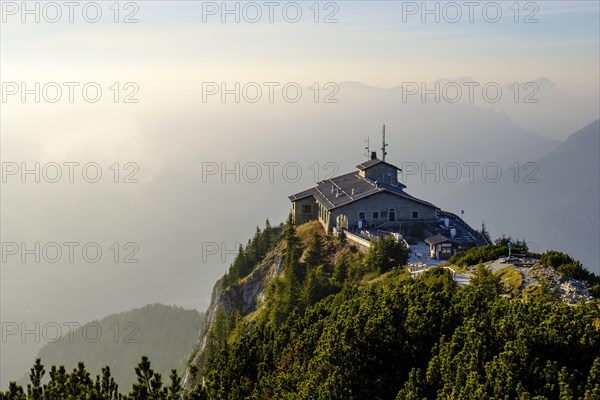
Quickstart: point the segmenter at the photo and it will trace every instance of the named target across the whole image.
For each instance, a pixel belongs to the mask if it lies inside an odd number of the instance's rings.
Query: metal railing
[[[438,217],[446,217],[452,220],[466,230],[474,240],[476,244],[481,245],[489,244],[486,238],[478,231],[474,229],[469,225],[461,218],[457,215],[450,212],[444,211],[437,212]]]

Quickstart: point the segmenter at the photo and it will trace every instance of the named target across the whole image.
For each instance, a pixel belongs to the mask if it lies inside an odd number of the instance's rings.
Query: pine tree
[[[77,367],[68,376],[66,384],[66,391],[75,397],[82,396],[86,393],[88,387],[92,385],[92,380],[89,373],[85,368],[84,362],[80,362]]]
[[[286,245],[285,258],[285,265],[286,269],[296,270],[298,266],[301,254],[301,244],[300,240],[296,234],[295,225],[293,219],[292,214],[290,213],[286,224],[284,228],[284,237]]]
[[[268,218],[265,223],[265,228],[262,232],[261,237],[261,249],[263,256],[270,250],[274,244],[276,239],[275,234]]]
[[[421,369],[412,369],[409,374],[408,380],[406,381],[403,389],[401,389],[396,398],[396,400],[420,400],[428,397],[424,393],[422,388],[424,385]]]
[[[24,391],[22,387],[16,384],[16,382],[12,381],[11,381],[9,385],[9,387],[6,393],[2,394],[0,392],[0,399],[7,400],[26,400],[26,396]]]
[[[106,366],[107,367],[102,368],[102,375],[99,386],[99,394],[101,399],[106,400],[111,400],[118,399],[118,386],[115,381],[113,377],[111,376],[110,367]]]
[[[323,245],[322,239],[318,232],[314,232],[312,241],[307,251],[305,262],[308,268],[314,268],[319,265],[324,264]]]
[[[285,259],[285,272],[288,285],[289,299],[291,304],[297,304],[299,297],[299,291],[305,277],[304,270],[300,264],[300,258],[302,253],[301,242],[299,238],[296,234],[295,225],[293,221],[291,212],[284,230],[284,236],[286,244]]]
[[[343,285],[346,280],[348,276],[349,263],[347,258],[344,254],[344,256],[339,257],[336,261],[334,268],[333,279],[334,282],[339,285]]]
[[[488,243],[492,243],[492,240],[490,235],[487,229],[484,221],[482,221],[481,229],[480,232],[481,234],[485,239]]]
[[[249,263],[253,266],[261,260],[262,256],[260,249],[260,242],[261,232],[260,228],[256,225],[256,230],[254,236],[249,242],[246,248],[246,253]]]
[[[151,367],[151,363],[147,356],[142,356],[140,363],[135,367],[135,371],[137,378],[137,383],[134,383],[130,395],[136,400],[161,400],[163,397],[161,389],[162,387],[162,379],[160,374],[154,372],[154,371]]]
[[[476,293],[477,303],[481,303],[483,300],[487,301],[491,301],[497,298],[503,291],[503,286],[499,279],[489,270],[484,265],[479,265],[477,271],[470,281],[470,285],[466,288],[469,292]]]
[[[600,399],[600,357],[596,357],[592,365],[587,381],[585,388],[584,400]]]
[[[333,292],[333,289],[322,265],[308,270],[307,277],[302,290],[302,302],[303,306],[302,310],[324,298]]]
[[[396,240],[390,236],[382,236],[372,240],[369,250],[365,258],[365,267],[366,271],[371,272],[384,273],[395,267],[404,266],[408,260],[408,250],[403,243]]]
[[[42,379],[45,374],[45,370],[43,365],[41,363],[41,359],[37,358],[34,365],[30,370],[30,378],[31,384],[28,384],[27,388],[28,394],[28,399],[35,400],[42,398],[42,387],[41,383]]]
[[[496,245],[505,246],[510,242],[512,242],[512,239],[510,235],[507,238],[506,234],[503,233],[500,237],[497,238],[494,242]]]
[[[310,305],[317,301],[318,293],[318,278],[316,275],[316,269],[314,268],[309,270],[304,284],[302,288],[301,297],[301,305],[300,310],[303,311]]]
[[[290,213],[288,220],[285,226],[284,236],[286,245],[285,250],[285,270],[290,279],[295,280],[297,285],[301,285],[304,281],[304,275],[300,263],[300,257],[302,254],[302,249],[300,239],[296,234],[296,227],[294,226],[294,222],[292,218],[292,214]]]
[[[251,257],[247,256],[247,251],[244,250],[241,244],[240,244],[238,249],[238,253],[234,261],[233,268],[235,272],[234,276],[236,277],[234,282],[246,276],[251,272],[253,265],[251,259]]]
[[[68,377],[64,366],[60,366],[58,369],[56,366],[52,366],[50,372],[49,371],[50,380],[46,387],[46,391],[49,397],[53,399],[59,399],[65,396],[66,389],[66,385]]]

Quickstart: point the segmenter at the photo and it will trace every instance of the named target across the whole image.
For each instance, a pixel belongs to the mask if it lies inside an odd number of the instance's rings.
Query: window
[[[358,215],[359,220],[365,220],[366,218],[366,212],[359,212]]]
[[[379,219],[379,212],[377,211],[373,212],[372,213],[372,218],[375,219]]]
[[[312,208],[310,204],[306,205],[302,205],[302,214],[311,214],[312,210]]]
[[[381,211],[380,213],[380,217],[383,218],[387,218],[387,211]]]
[[[413,211],[412,214],[412,218],[414,219],[418,219],[419,217],[419,212],[417,211]]]

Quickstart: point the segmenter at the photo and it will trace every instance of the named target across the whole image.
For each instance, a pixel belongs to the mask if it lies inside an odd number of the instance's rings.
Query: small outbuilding
[[[425,242],[429,245],[430,253],[430,257],[439,260],[444,259],[444,260],[448,259],[453,255],[459,250],[462,249],[461,243],[456,240],[447,237],[441,234],[438,234],[427,238],[426,237]]]

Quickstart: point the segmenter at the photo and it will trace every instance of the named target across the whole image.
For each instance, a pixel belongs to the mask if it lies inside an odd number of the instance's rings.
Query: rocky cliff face
[[[261,263],[257,265],[250,275],[233,285],[224,288],[222,278],[214,286],[210,304],[206,312],[206,318],[204,327],[200,334],[200,340],[197,351],[183,376],[182,385],[186,390],[192,387],[200,377],[191,375],[190,366],[195,365],[201,370],[204,364],[205,354],[208,343],[208,333],[214,324],[217,314],[221,310],[227,313],[237,311],[243,317],[248,315],[255,311],[266,295],[266,289],[271,281],[282,272],[283,268],[284,247],[281,243],[268,253]]]

